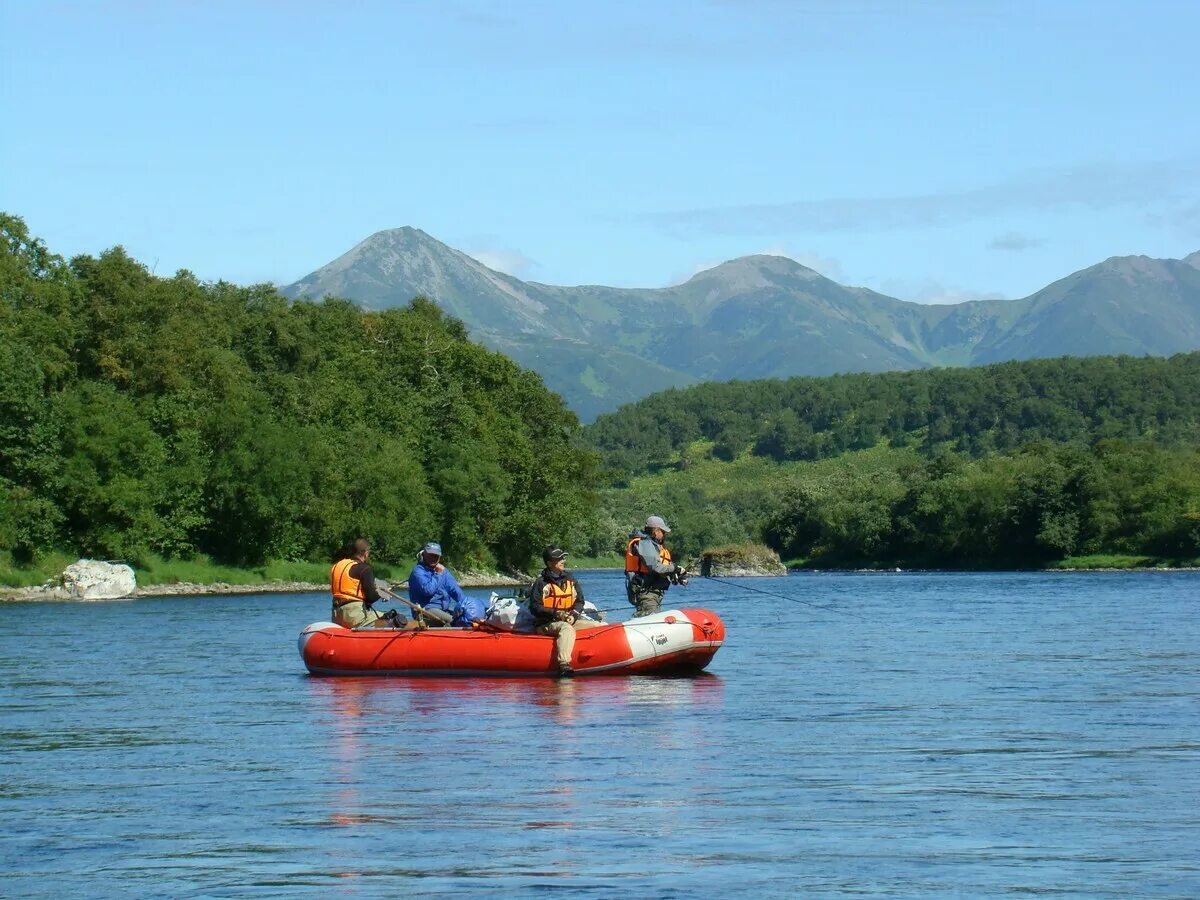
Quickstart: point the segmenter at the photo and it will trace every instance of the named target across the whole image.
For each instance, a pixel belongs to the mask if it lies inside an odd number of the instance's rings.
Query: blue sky
[[[58,253],[94,253],[118,243],[162,275],[186,267],[205,279],[290,282],[336,257],[376,230],[411,224],[518,277],[551,283],[662,286],[729,258],[760,251],[788,255],[840,281],[920,301],[1024,296],[1060,277],[1113,255],[1181,256],[1200,248],[1199,4],[1192,2],[870,0],[566,2],[61,2],[0,2],[0,209],[19,215]]]

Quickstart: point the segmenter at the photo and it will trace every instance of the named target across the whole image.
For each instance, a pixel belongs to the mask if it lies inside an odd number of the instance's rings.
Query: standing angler
[[[643,531],[632,533],[626,547],[625,566],[627,595],[630,603],[636,607],[636,617],[651,615],[661,610],[663,596],[673,582],[685,586],[688,580],[687,570],[673,562],[670,550],[663,545],[665,535],[671,532],[664,519],[656,515],[652,515],[647,518]]]

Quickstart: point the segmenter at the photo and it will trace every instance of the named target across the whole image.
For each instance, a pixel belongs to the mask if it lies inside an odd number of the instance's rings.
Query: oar
[[[445,626],[450,624],[453,617],[444,610],[436,609],[426,609],[395,593],[388,588],[381,585],[377,582],[377,590],[391,599],[407,606],[419,616],[423,616],[433,624]]]

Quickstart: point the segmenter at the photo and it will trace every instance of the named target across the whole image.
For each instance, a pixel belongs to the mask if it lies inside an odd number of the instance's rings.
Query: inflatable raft
[[[501,631],[441,628],[416,631],[373,629],[353,630],[328,622],[310,624],[299,636],[299,652],[310,673],[317,675],[501,676],[547,676],[555,673],[554,637]],[[684,674],[702,671],[724,642],[724,626],[718,615],[706,610],[682,608],[578,632],[572,660],[576,676],[643,674]]]

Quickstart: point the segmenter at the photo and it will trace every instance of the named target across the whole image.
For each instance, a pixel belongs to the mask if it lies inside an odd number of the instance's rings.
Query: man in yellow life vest
[[[572,657],[577,631],[596,627],[601,624],[582,617],[585,602],[582,589],[571,573],[565,570],[566,552],[556,547],[547,547],[543,553],[545,568],[530,588],[529,609],[535,620],[535,631],[540,634],[554,636],[556,640],[556,664],[559,677],[569,677],[573,674]]]
[[[410,625],[401,614],[392,609],[383,615],[370,607],[380,599],[373,572],[369,564],[370,549],[369,542],[363,538],[358,538],[348,547],[349,555],[335,563],[331,571],[332,615],[334,622],[347,628],[367,627],[402,628]]]
[[[636,608],[635,615],[639,617],[660,612],[664,594],[672,583],[686,585],[688,581],[688,571],[674,562],[669,549],[662,544],[670,529],[662,516],[652,515],[647,518],[644,530],[632,533],[627,541],[625,559],[626,586],[628,599]]]

